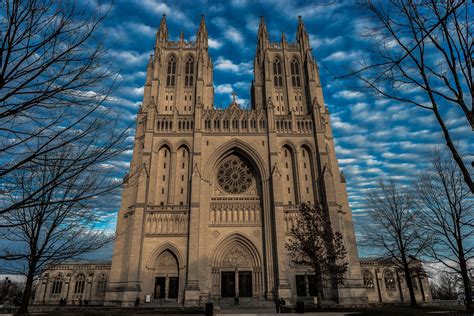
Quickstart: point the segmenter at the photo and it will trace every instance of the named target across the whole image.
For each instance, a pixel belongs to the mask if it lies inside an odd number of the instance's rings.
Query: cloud
[[[310,41],[311,47],[316,48],[322,47],[322,46],[326,47],[331,46],[342,41],[343,39],[341,35],[339,35],[335,37],[321,37],[321,38],[315,35],[311,34],[309,34]]]
[[[223,57],[219,56],[215,63],[215,69],[234,73],[240,75],[252,74],[253,70],[251,63],[242,63],[236,64],[232,61]]]
[[[227,27],[227,28],[224,32],[224,34],[225,38],[232,42],[236,44],[242,44],[244,40],[242,33],[235,28],[233,27]]]
[[[194,22],[184,14],[181,10],[174,6],[172,7],[166,4],[159,0],[135,0],[136,4],[146,10],[146,11],[154,13],[159,16],[163,14],[167,14],[167,19],[172,20],[176,20],[181,25],[187,28],[195,28],[196,26]]]
[[[237,82],[232,84],[228,84],[228,83],[215,86],[215,93],[218,94],[227,94],[231,95],[231,93],[236,91],[238,89],[242,89],[242,90],[251,88],[250,87],[250,83],[246,82]],[[246,100],[247,103],[249,99],[243,99],[241,100]]]
[[[351,60],[355,62],[359,60],[360,60],[361,56],[362,55],[360,51],[356,50],[357,51],[337,51],[322,59],[323,62],[336,62],[347,61]]]
[[[215,88],[215,93],[222,94],[229,94],[233,92],[233,89],[231,84],[220,84],[222,85],[217,85]]]
[[[209,48],[216,49],[218,49],[222,47],[223,43],[220,41],[216,39],[210,38],[209,36],[208,41]]]
[[[348,90],[341,90],[343,91],[336,92],[333,96],[336,98],[352,99],[356,98],[360,98],[364,97],[364,94],[360,92],[356,91]]]
[[[117,61],[121,65],[125,65],[137,67],[138,66],[145,66],[149,58],[150,53],[148,52],[141,53],[131,50],[114,50],[112,49],[107,52],[107,56]]]

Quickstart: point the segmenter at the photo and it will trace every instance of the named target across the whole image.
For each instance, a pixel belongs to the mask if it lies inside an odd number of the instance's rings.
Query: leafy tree
[[[348,263],[346,260],[347,252],[344,243],[342,234],[338,232],[333,232],[328,215],[319,207],[314,208],[303,203],[299,208],[299,212],[293,227],[291,229],[291,237],[285,246],[288,251],[292,261],[296,264],[305,265],[312,267],[315,273],[316,284],[318,289],[317,295],[318,299],[318,307],[321,308],[323,283],[326,276],[330,277],[332,284],[339,285],[343,283],[345,274],[348,268]]]

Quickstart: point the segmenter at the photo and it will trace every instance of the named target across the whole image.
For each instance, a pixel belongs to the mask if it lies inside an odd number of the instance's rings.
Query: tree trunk
[[[317,284],[317,309],[321,309],[322,307],[322,301],[323,295],[322,297],[323,285],[323,277],[321,271],[322,270],[318,267],[315,267],[316,280]]]
[[[411,276],[411,271],[409,267],[408,263],[405,256],[403,255],[402,257],[403,265],[405,276],[405,280],[409,291],[410,299],[410,306],[414,307],[417,306],[416,298],[415,295],[413,287],[413,284]]]
[[[467,263],[463,255],[461,259],[460,257],[460,263],[461,275],[463,282],[465,297],[465,305],[467,310],[471,310],[473,306],[472,305],[472,289],[471,282],[468,271]]]
[[[442,130],[447,146],[451,152],[453,158],[460,170],[463,175],[464,180],[467,185],[472,193],[474,193],[474,184],[471,178],[469,170],[466,167],[462,158],[459,154],[451,138],[448,130],[436,106],[433,109],[436,118]]]
[[[30,264],[28,272],[24,291],[23,291],[19,309],[16,313],[16,315],[29,315],[28,310],[33,284],[35,268],[31,265]]]

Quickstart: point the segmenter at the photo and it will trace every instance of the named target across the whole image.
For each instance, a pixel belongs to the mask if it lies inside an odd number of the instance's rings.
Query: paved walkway
[[[261,309],[263,308],[255,309],[251,309],[247,308],[243,309],[236,308],[228,309],[227,308],[219,311],[214,311],[214,315],[224,315],[231,314],[243,316],[252,316],[256,315],[261,316],[275,316],[273,315],[289,316],[290,315],[295,316],[295,313],[284,313],[276,314],[275,308],[269,309]],[[307,312],[303,315],[316,316],[337,316],[352,315],[356,315],[360,313],[356,312]]]

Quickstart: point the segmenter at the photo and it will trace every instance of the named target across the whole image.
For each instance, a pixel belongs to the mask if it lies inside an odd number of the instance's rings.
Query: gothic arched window
[[[85,278],[83,274],[81,274],[77,276],[76,279],[74,291],[75,294],[82,294],[84,291],[85,282]]]
[[[277,57],[273,63],[274,84],[277,87],[281,87],[283,86],[282,81],[282,71],[281,62],[279,58]]]
[[[385,286],[387,290],[395,290],[395,278],[393,272],[389,270],[387,270],[384,272],[384,276]]]
[[[194,60],[192,56],[189,56],[186,62],[185,71],[185,86],[193,86],[194,64]]]
[[[51,290],[51,294],[60,294],[62,290],[62,286],[63,282],[61,274],[59,274],[54,278]]]
[[[374,288],[374,283],[373,279],[372,274],[369,270],[365,270],[363,273],[363,279],[364,285],[367,289],[371,289]]]
[[[299,64],[297,59],[295,58],[294,58],[291,64],[291,69],[292,85],[295,87],[300,87],[301,83],[300,81],[300,77]]]
[[[167,70],[167,74],[166,85],[169,86],[173,86],[175,85],[176,67],[176,60],[174,56],[171,56],[168,61]]]
[[[98,280],[97,283],[97,293],[104,293],[106,292],[107,282],[107,278],[105,274],[102,274]]]

